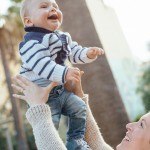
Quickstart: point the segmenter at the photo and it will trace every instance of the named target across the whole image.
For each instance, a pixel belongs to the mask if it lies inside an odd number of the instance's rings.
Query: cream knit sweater
[[[49,106],[45,104],[41,105],[39,105],[33,106],[29,108],[26,114],[26,117],[31,125],[33,129],[33,133],[35,138],[35,140],[38,150],[67,150],[63,142],[60,138],[58,133],[55,128],[52,122],[51,116],[51,112]],[[88,102],[88,95],[85,95],[83,98],[87,106],[87,121],[85,137],[86,141],[91,148],[93,150],[113,150],[104,140],[102,136],[95,120],[91,112]]]

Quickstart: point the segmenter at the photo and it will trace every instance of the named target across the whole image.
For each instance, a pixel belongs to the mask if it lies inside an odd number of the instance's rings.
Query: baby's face
[[[63,17],[62,13],[59,8],[56,2],[54,1],[56,0],[33,0],[32,4],[31,2],[31,7],[30,7],[31,9],[29,10],[30,14],[28,18],[30,19],[30,24],[27,23],[26,26],[30,26],[41,27],[51,31],[55,31],[56,30],[61,26]]]

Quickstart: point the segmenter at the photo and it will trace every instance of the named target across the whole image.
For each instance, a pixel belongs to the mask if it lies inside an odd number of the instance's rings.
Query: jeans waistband
[[[50,95],[56,95],[54,94],[60,95],[64,90],[64,86],[63,85],[59,85],[55,87],[51,90]]]

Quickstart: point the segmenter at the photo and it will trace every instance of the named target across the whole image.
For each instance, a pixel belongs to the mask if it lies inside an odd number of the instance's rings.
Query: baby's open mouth
[[[52,15],[47,18],[53,20],[59,19],[57,18],[59,17],[55,14]]]

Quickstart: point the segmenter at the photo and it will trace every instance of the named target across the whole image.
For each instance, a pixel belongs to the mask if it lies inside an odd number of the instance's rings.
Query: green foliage
[[[20,10],[19,6],[22,0],[9,0],[12,2],[10,7],[8,9],[8,13],[10,14],[14,13],[13,14],[19,15],[19,8]]]
[[[28,123],[26,126],[25,124],[25,129],[27,140],[28,145],[30,150],[37,150],[35,143],[35,139],[34,138],[32,129],[30,125]],[[0,129],[0,150],[8,150],[7,143],[5,133],[6,132],[2,129]],[[13,147],[14,150],[17,150],[17,143],[15,135],[11,135],[11,136]]]
[[[140,118],[145,114],[141,114],[137,116],[134,120],[136,122],[140,120]]]
[[[0,146],[0,150],[7,150],[7,146],[5,137],[3,133],[2,129],[0,129],[0,144],[1,142]]]
[[[12,0],[10,1],[17,3],[19,3],[23,0]]]
[[[3,15],[3,18],[5,18],[7,24],[12,24],[13,28],[15,26],[17,26],[17,29],[22,30],[23,29],[23,25],[20,17],[20,4],[22,0],[11,0],[12,2],[10,7],[8,8],[7,13],[8,14]]]
[[[139,89],[138,87],[138,92],[140,93],[143,100],[144,105],[147,112],[150,111],[150,62],[146,63],[148,64],[144,64],[143,71],[143,73],[141,77],[139,82],[140,84]]]
[[[15,13],[13,14],[19,15],[20,12],[19,7],[13,6],[12,6],[8,8],[8,12],[11,13]]]

